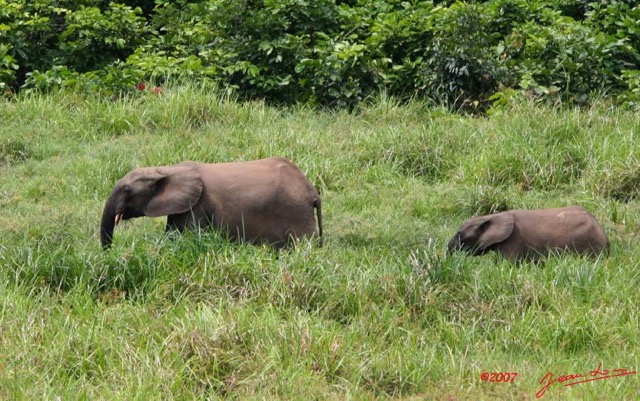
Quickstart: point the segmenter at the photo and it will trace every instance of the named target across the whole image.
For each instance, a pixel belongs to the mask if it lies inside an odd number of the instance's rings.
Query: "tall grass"
[[[601,363],[607,368],[638,369],[640,192],[637,136],[640,126],[637,115],[597,105],[589,109],[562,109],[521,102],[485,118],[456,115],[418,102],[402,106],[384,97],[352,113],[273,108],[261,103],[237,103],[202,87],[165,87],[161,97],[151,94],[117,100],[96,99],[68,93],[29,96],[0,103],[0,335],[0,399],[190,399],[194,398],[285,399],[533,399],[544,374],[588,373]],[[215,232],[163,233],[163,219],[139,218],[117,227],[113,249],[104,253],[99,246],[98,227],[101,210],[114,182],[136,166],[171,164],[186,160],[209,162],[252,159],[280,155],[296,162],[322,192],[326,238],[323,249],[304,242],[289,252],[229,243]],[[463,220],[473,215],[514,208],[551,207],[582,204],[598,217],[612,240],[611,253],[596,260],[573,255],[552,256],[540,264],[513,264],[492,254],[481,257],[444,253],[446,242]],[[633,399],[640,391],[636,375],[570,386],[552,386],[544,397],[548,399]],[[518,372],[513,384],[482,382],[481,372]]]

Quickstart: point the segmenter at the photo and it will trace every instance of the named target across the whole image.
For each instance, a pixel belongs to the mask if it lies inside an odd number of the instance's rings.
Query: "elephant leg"
[[[166,232],[173,231],[177,231],[181,233],[185,230],[187,221],[187,214],[174,214],[167,217]]]
[[[185,213],[170,215],[167,218],[166,231],[176,230],[182,233],[187,229],[202,228],[206,228],[215,226],[214,218],[198,211],[196,212],[190,211]]]

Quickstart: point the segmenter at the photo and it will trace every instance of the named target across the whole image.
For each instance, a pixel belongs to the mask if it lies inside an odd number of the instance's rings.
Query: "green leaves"
[[[59,62],[80,71],[88,71],[98,69],[128,56],[139,46],[143,44],[147,31],[146,22],[140,15],[142,10],[111,2],[105,12],[96,7],[82,7],[75,11],[65,10],[65,28],[59,36],[59,48],[62,52]]]
[[[583,104],[603,90],[627,107],[637,107],[630,72],[640,68],[640,6],[620,0],[602,2],[501,0],[478,2],[365,0],[338,2],[331,0],[196,0],[192,1],[144,0],[123,3],[92,0],[79,2],[44,0],[27,3],[15,0],[0,0],[0,88],[15,90],[24,85],[40,90],[62,85],[84,89],[98,87],[106,93],[126,91],[139,80],[161,82],[179,77],[212,81],[246,99],[261,99],[280,104],[308,103],[317,105],[352,108],[367,97],[382,91],[399,99],[426,98],[458,110],[486,111],[493,105],[492,96],[499,92],[514,89],[543,100]]]

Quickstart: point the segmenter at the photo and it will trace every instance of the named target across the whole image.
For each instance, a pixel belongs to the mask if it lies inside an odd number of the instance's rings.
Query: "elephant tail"
[[[313,206],[316,210],[318,227],[319,239],[319,246],[322,247],[323,245],[323,239],[322,218],[322,206],[321,208],[322,203],[320,197],[318,196],[314,202]]]

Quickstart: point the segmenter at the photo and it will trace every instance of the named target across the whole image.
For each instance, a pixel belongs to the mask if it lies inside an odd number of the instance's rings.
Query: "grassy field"
[[[353,113],[271,108],[261,103],[237,103],[197,87],[177,87],[116,101],[99,100],[72,94],[51,94],[0,103],[0,399],[287,399],[534,400],[545,375],[587,374],[596,368],[637,370],[640,366],[640,141],[640,117],[601,105],[582,110],[560,110],[520,102],[488,117],[461,116],[418,102],[403,106],[383,97]],[[266,247],[231,244],[212,232],[164,235],[164,218],[133,219],[116,228],[114,248],[103,253],[97,233],[103,205],[115,181],[136,166],[171,164],[186,160],[213,162],[253,159],[279,155],[296,162],[321,192],[323,198],[325,246],[319,249],[308,243],[278,254]],[[465,218],[498,210],[576,205],[585,206],[601,221],[613,244],[610,255],[595,260],[571,255],[553,256],[539,264],[513,264],[493,254],[478,257],[445,253],[445,244]],[[542,399],[632,400],[640,393],[640,380],[636,374],[569,386],[551,384]],[[482,372],[518,373],[511,384],[482,381]]]

